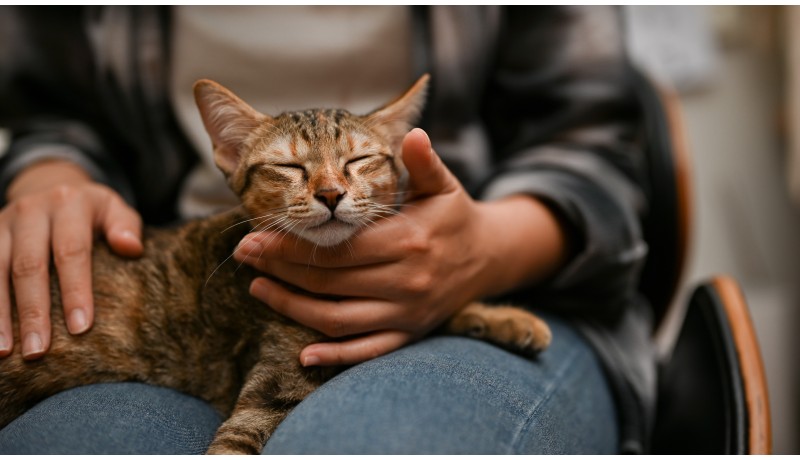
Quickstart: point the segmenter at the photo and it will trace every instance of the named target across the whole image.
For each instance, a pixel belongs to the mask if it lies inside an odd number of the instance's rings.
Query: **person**
[[[50,343],[48,259],[54,259],[68,330],[75,335],[90,332],[93,319],[90,246],[100,236],[122,257],[141,257],[141,222],[156,225],[213,212],[235,204],[211,158],[211,148],[191,101],[191,83],[198,78],[215,78],[265,113],[319,106],[339,106],[358,113],[377,107],[428,71],[433,79],[421,126],[406,136],[402,152],[418,197],[399,216],[385,219],[354,237],[347,255],[317,247],[314,259],[307,244],[290,237],[250,234],[243,241],[263,256],[241,261],[310,292],[342,296],[338,304],[293,293],[264,277],[253,280],[251,294],[291,318],[339,339],[308,346],[298,358],[305,365],[354,365],[307,398],[283,422],[265,447],[265,453],[602,453],[646,452],[654,404],[654,368],[649,307],[636,292],[637,275],[647,253],[638,220],[647,203],[637,135],[643,113],[631,90],[618,12],[607,7],[200,7],[116,7],[0,8],[0,124],[11,129],[11,143],[0,163],[0,355],[10,354],[13,334],[18,333],[26,360],[42,359]],[[0,451],[11,453],[196,453],[204,451],[221,419],[206,403],[171,390],[134,383],[116,383],[75,388],[48,398],[0,431]],[[538,311],[553,328],[553,345],[536,359],[526,359],[472,339],[426,335],[466,301],[479,298],[507,299]],[[13,285],[20,330],[12,332],[9,288]]]

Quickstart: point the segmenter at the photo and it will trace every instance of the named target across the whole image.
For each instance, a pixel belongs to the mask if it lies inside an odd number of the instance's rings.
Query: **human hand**
[[[407,135],[403,145],[403,159],[409,172],[412,197],[401,214],[381,221],[359,233],[345,245],[331,248],[319,247],[291,235],[263,232],[247,235],[235,253],[236,258],[274,277],[313,293],[337,297],[341,300],[326,300],[293,292],[267,278],[258,278],[251,284],[251,294],[284,315],[342,341],[313,344],[303,349],[300,358],[302,365],[354,364],[390,352],[425,335],[472,300],[507,289],[521,282],[545,276],[555,268],[563,243],[535,253],[514,246],[513,242],[531,241],[529,222],[545,216],[552,228],[544,228],[542,235],[560,234],[560,229],[545,208],[529,197],[518,197],[490,204],[474,202],[433,151],[425,131],[417,129]],[[529,210],[532,202],[535,212],[514,216],[521,209]],[[506,260],[513,253],[515,261]]]
[[[11,353],[13,345],[10,286],[13,282],[15,302],[18,315],[23,357],[27,359],[34,359],[44,355],[49,347],[51,334],[49,265],[51,253],[56,267],[67,329],[73,334],[83,333],[92,326],[94,311],[91,272],[91,252],[95,231],[103,233],[113,251],[126,256],[138,256],[142,252],[140,216],[124,202],[118,194],[109,188],[93,182],[81,168],[66,161],[55,160],[34,164],[19,174],[8,189],[8,203],[0,212],[0,357]]]

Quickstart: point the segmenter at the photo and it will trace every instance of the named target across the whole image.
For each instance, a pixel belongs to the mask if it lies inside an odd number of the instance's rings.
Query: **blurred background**
[[[684,284],[684,296],[692,285],[717,273],[729,273],[740,282],[750,306],[766,367],[771,404],[774,452],[778,454],[800,454],[800,365],[795,353],[800,352],[800,277],[800,78],[800,6],[627,6],[623,9],[632,59],[658,81],[677,90],[680,99],[692,161],[694,215],[690,253]],[[0,152],[4,148],[5,136],[0,129]]]
[[[717,273],[729,273],[740,282],[750,307],[765,363],[771,405],[774,454],[800,454],[800,333],[800,195],[800,6],[625,6],[624,11],[631,58],[659,82],[678,90],[692,162],[694,214],[690,252],[684,284],[685,290]]]

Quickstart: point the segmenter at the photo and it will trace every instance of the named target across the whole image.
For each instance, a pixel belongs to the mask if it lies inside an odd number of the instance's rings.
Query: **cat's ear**
[[[370,126],[374,126],[384,131],[396,146],[402,145],[402,139],[419,120],[425,103],[430,76],[426,73],[419,78],[413,86],[398,98],[381,108],[371,113],[366,116],[367,122]]]
[[[215,162],[227,177],[231,175],[238,166],[244,145],[250,133],[268,118],[251,107],[225,87],[211,80],[199,80],[194,85],[194,96],[203,122],[213,144]]]

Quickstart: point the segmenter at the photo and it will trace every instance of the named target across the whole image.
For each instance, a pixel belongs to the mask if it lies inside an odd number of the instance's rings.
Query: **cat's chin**
[[[340,244],[351,237],[357,230],[358,228],[354,225],[339,221],[329,221],[324,224],[312,227],[308,227],[298,231],[298,236],[318,245],[328,247]]]

